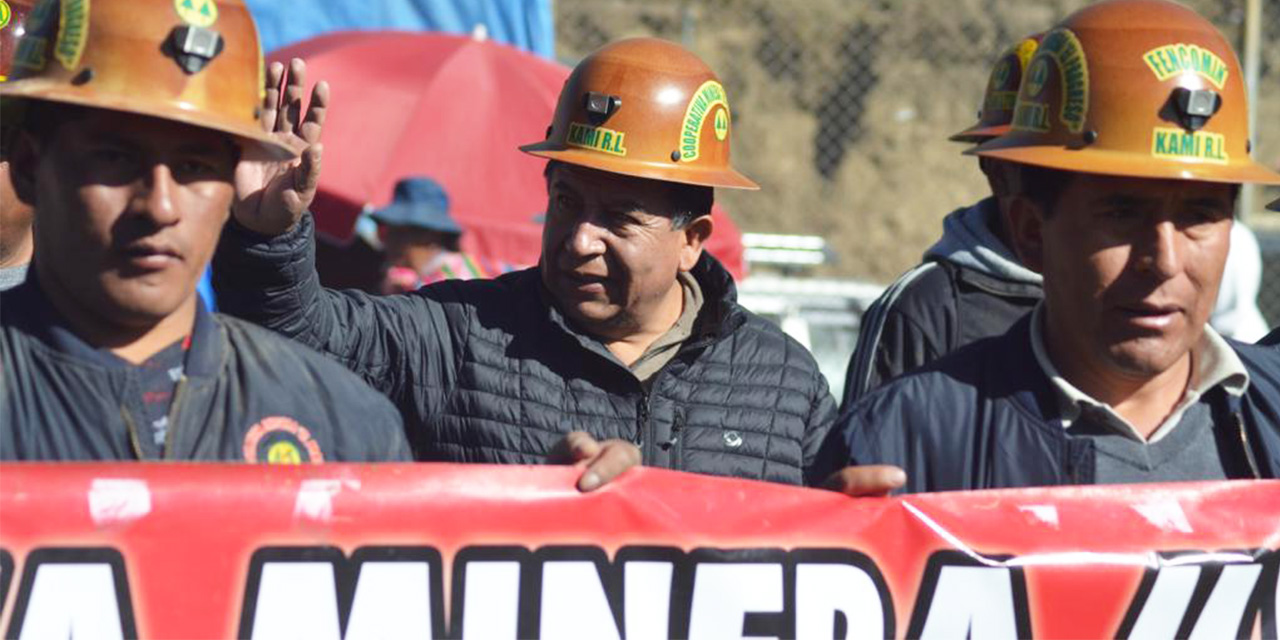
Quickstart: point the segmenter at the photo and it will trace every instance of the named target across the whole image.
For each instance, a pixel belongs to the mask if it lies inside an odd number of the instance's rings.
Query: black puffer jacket
[[[972,206],[956,210],[945,218],[943,238],[926,252],[924,262],[898,278],[863,315],[857,346],[848,368],[842,407],[847,408],[862,396],[895,377],[918,368],[979,339],[1000,335],[1032,310],[1044,295],[1040,276],[1021,266],[991,229],[1000,214],[994,198],[987,198]]]
[[[598,438],[622,438],[639,444],[645,465],[793,484],[817,481],[831,467],[817,462],[818,447],[835,419],[835,404],[811,354],[775,326],[737,306],[731,277],[707,254],[693,270],[706,300],[691,337],[653,380],[650,392],[598,342],[573,328],[549,301],[536,268],[485,281],[446,281],[406,295],[380,297],[321,289],[315,276],[311,220],[308,216],[293,231],[271,240],[229,224],[216,257],[214,281],[221,309],[285,334],[332,355],[390,397],[403,413],[411,444],[419,460],[538,464],[563,434],[580,429]]]
[[[386,399],[320,354],[242,321],[208,313],[201,308],[196,318],[184,370],[173,399],[164,456],[165,460],[282,461],[406,461],[410,458],[399,415]],[[138,439],[150,436],[141,399],[139,369],[103,356],[69,330],[41,292],[37,280],[31,279],[0,297],[0,460],[134,460],[147,457]]]
[[[1030,317],[1023,317],[1004,335],[977,341],[899,378],[866,395],[845,412],[830,441],[841,448],[848,464],[892,464],[905,469],[908,480],[903,493],[1064,485],[1094,483],[1096,440],[1072,435],[1060,425],[1061,411],[1050,380],[1036,360],[1031,346]],[[1248,370],[1251,382],[1242,398],[1230,395],[1219,385],[1199,400],[1208,403],[1229,478],[1280,478],[1280,353],[1273,348],[1229,342]]]

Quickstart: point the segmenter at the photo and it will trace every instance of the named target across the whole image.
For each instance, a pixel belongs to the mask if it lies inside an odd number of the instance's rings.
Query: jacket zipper
[[[653,456],[652,448],[653,444],[649,432],[650,394],[644,391],[638,403],[638,417],[636,434],[634,442],[641,450],[642,460],[652,460]]]
[[[1239,412],[1233,412],[1232,416],[1238,431],[1247,462],[1255,479],[1260,479],[1262,476],[1251,448],[1248,436]]]
[[[146,458],[142,450],[138,437],[135,423],[131,415],[126,407],[121,406],[121,414],[125,422],[130,441],[136,460],[145,460]]]
[[[173,399],[168,414],[168,427],[165,438],[164,445],[164,449],[161,453],[161,459],[175,459],[172,446],[174,438],[174,434],[178,425],[177,419],[180,400],[184,397],[183,391],[186,385],[188,378],[184,373],[179,379],[175,388]]]
[[[683,409],[677,406],[674,413],[673,426],[672,424],[670,439],[663,445],[667,448],[671,466],[670,469],[683,470],[682,458],[681,457],[683,447],[682,436],[682,432],[684,424],[684,413]]]

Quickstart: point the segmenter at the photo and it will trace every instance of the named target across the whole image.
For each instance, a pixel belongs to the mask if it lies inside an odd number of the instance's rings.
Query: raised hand
[[[287,77],[284,64],[273,62],[267,70],[265,95],[260,117],[263,129],[298,152],[298,156],[289,160],[278,161],[249,157],[243,158],[235,172],[236,200],[232,208],[232,214],[238,223],[256,232],[268,235],[278,235],[292,228],[311,204],[316,194],[323,150],[320,139],[329,99],[329,86],[323,81],[316,83],[303,118],[303,100],[306,78],[306,65],[301,59],[290,60]]]

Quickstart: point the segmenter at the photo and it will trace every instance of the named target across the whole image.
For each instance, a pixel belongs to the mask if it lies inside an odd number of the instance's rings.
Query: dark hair
[[[27,132],[40,140],[47,140],[62,123],[86,117],[89,107],[49,101],[27,99],[20,102],[16,112],[16,122],[11,124],[16,128]]]
[[[13,112],[15,122],[6,122],[6,128],[13,127],[5,133],[3,144],[6,156],[19,131],[25,131],[38,141],[44,143],[50,140],[61,125],[86,117],[98,108],[88,106],[33,99],[23,99]],[[233,163],[238,162],[242,154],[242,150],[231,134],[225,134],[226,141],[233,154]],[[165,118],[143,114],[132,114],[120,111],[118,115],[130,115],[161,120]],[[198,128],[207,128],[197,124],[187,124],[186,126]],[[9,116],[8,110],[4,115]]]
[[[60,121],[76,117],[81,107],[39,100],[8,98],[3,101],[3,123],[0,127],[0,157],[7,160],[20,132],[26,131],[39,140],[47,140]]]
[[[1074,178],[1074,173],[1040,166],[1021,164],[1017,166],[1017,182],[1016,193],[1029,199],[1039,207],[1046,217],[1051,215],[1058,201]]]
[[[714,198],[714,191],[712,187],[666,182],[675,206],[675,211],[671,217],[671,227],[675,230],[682,230],[699,218],[710,214]]]
[[[1040,208],[1046,217],[1051,215],[1057,203],[1076,175],[1072,172],[1030,165],[1017,165],[1017,194],[1028,198]],[[1241,188],[1239,184],[1231,185],[1231,201],[1234,206]]]
[[[672,230],[680,230],[686,228],[694,221],[699,218],[710,214],[714,199],[714,191],[711,187],[666,181],[654,180],[665,186],[674,206],[674,211],[670,217]],[[556,160],[549,160],[544,171],[544,176],[549,183],[553,169],[562,163]]]

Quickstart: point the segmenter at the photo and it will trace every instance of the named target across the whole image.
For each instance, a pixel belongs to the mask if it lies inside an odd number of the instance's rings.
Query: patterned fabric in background
[[[385,293],[397,293],[413,291],[423,286],[449,279],[483,279],[492,278],[516,269],[514,265],[482,259],[463,252],[442,252],[419,273],[412,269],[401,267],[389,267],[384,284]]]

